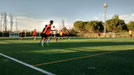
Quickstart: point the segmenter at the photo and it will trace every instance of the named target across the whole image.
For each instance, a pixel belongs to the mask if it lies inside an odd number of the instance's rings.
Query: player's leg
[[[42,44],[44,44],[46,39],[48,38],[44,38],[42,42]]]
[[[45,42],[47,38],[43,37],[45,38],[42,40],[41,46],[44,47]]]
[[[62,35],[59,35],[59,39],[62,39]]]
[[[34,41],[35,39],[35,34],[34,36]]]
[[[41,43],[43,39],[43,38],[42,36],[40,42]]]
[[[46,34],[43,34],[42,37],[42,43],[41,44],[43,48],[44,46],[45,41],[46,43],[47,38]]]
[[[22,38],[21,36],[19,40],[22,40]]]
[[[49,43],[52,38],[50,37],[48,37],[46,44],[48,47],[49,45]],[[49,34],[48,36],[50,36]]]
[[[67,34],[66,38],[69,40],[69,36]]]
[[[130,39],[132,37],[131,33],[130,35]]]
[[[64,40],[63,35],[61,36],[62,40]]]
[[[40,45],[43,39],[43,34],[41,34],[41,38],[40,43]]]
[[[24,36],[22,33],[20,40],[23,40]]]
[[[55,35],[56,41],[57,43],[58,41],[58,39]]]
[[[57,42],[58,41],[55,33],[54,35],[55,41]]]
[[[39,45],[40,44],[41,45],[43,39],[44,39],[42,35],[41,38]]]
[[[37,39],[37,35],[35,35],[35,41]]]
[[[60,37],[59,35],[59,39],[60,41]]]
[[[37,40],[35,38],[35,34],[34,36],[34,40]]]
[[[20,34],[19,40],[21,40],[22,34]]]
[[[50,43],[49,42],[51,39],[51,37],[49,37],[46,43]]]
[[[70,40],[70,34],[66,35],[68,36],[68,40]]]

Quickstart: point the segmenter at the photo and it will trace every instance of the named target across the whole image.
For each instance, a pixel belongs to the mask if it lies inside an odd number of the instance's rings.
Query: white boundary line
[[[2,53],[0,53],[0,56],[2,56],[9,59],[21,64],[28,67],[40,72],[48,75],[56,75],[49,72],[42,69],[38,68],[26,63],[16,59],[12,57],[6,55]]]

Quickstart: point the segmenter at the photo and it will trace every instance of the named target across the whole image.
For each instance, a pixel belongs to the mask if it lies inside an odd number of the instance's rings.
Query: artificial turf
[[[74,37],[70,39],[72,40],[60,40],[56,43],[53,38],[51,41],[49,47],[41,47],[39,44],[39,38],[35,41],[29,38],[25,38],[22,40],[18,40],[18,38],[0,38],[0,52],[17,59],[32,65],[40,64],[50,62],[56,61],[58,63],[53,63],[37,66],[36,67],[46,70],[53,73],[57,75],[134,75],[134,41],[133,39],[125,38],[104,38],[100,39],[94,38],[86,38]],[[4,57],[0,56],[0,75],[43,75],[43,74],[37,71],[18,63]],[[74,58],[89,56],[91,55],[95,55],[95,56],[84,58],[71,60],[60,62],[58,62],[58,61],[63,60]],[[95,54],[99,54],[101,53],[105,53],[106,54],[96,55]],[[106,53],[108,52],[114,52],[112,53]]]

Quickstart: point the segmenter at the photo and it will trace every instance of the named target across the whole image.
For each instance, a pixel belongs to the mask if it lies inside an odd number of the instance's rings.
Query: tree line
[[[134,32],[134,21],[130,21],[130,22],[126,24],[124,20],[118,18],[120,17],[117,15],[115,15],[111,18],[113,19],[106,20],[106,31],[109,32],[124,32],[129,30],[133,30]],[[94,21],[89,21],[85,22],[81,21],[76,21],[74,24],[74,29],[79,32],[85,31],[88,32],[95,32],[93,33],[98,32],[103,32],[104,28],[104,22],[100,21],[92,20]]]

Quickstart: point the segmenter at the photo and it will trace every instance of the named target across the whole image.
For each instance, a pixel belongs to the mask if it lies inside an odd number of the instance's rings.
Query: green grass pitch
[[[74,37],[70,39],[72,40],[60,40],[56,43],[53,38],[51,41],[49,47],[44,47],[44,48],[39,45],[39,37],[36,41],[29,39],[31,38],[26,38],[23,40],[18,40],[18,38],[0,38],[0,53],[2,53],[24,62],[32,65],[55,74],[58,75],[134,75],[134,41],[133,39],[125,38],[105,38],[101,39],[91,38],[82,38]],[[43,75],[43,74],[37,71],[18,63],[6,58],[2,56],[0,56],[0,75]]]

